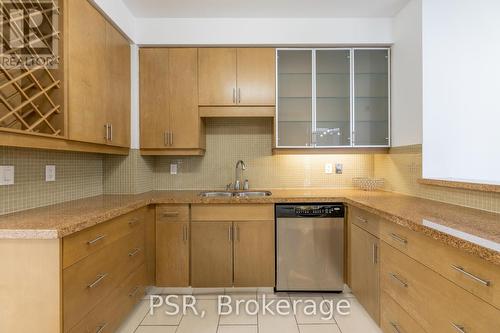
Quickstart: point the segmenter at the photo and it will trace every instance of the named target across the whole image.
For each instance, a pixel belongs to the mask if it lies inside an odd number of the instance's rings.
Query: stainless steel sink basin
[[[267,191],[242,191],[244,192],[239,192],[235,193],[235,196],[242,197],[262,197],[271,196],[272,194],[271,192]]]
[[[243,191],[239,192],[223,191],[206,191],[199,194],[202,197],[263,197],[270,196],[273,194],[269,191]]]
[[[208,191],[204,192],[201,192],[199,195],[202,197],[232,197],[233,195],[233,193],[228,191]]]

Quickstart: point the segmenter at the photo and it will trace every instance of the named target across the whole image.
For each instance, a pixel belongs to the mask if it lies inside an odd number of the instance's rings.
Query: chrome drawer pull
[[[128,296],[131,297],[135,297],[135,296],[139,290],[139,289],[138,285],[132,292],[130,292]]]
[[[101,235],[96,238],[92,240],[87,242],[88,245],[92,245],[101,240],[105,238],[107,236],[105,235]]]
[[[373,246],[373,264],[377,264],[378,262],[378,248],[377,244],[374,243]]]
[[[129,257],[132,257],[138,254],[141,250],[140,248],[137,248],[135,249],[127,255],[129,255]]]
[[[165,212],[161,215],[164,217],[174,217],[179,215],[179,213],[177,212]]]
[[[408,286],[408,284],[401,279],[397,274],[391,273],[389,274],[393,279],[394,280],[400,284],[404,287],[407,288]]]
[[[131,227],[132,226],[136,224],[140,221],[138,218],[132,218],[134,219],[130,219],[128,223]]]
[[[390,324],[393,328],[396,333],[402,333],[402,332],[399,327],[399,325],[393,322],[390,322]]]
[[[368,223],[368,220],[358,216],[356,216],[357,220],[358,220],[364,223]]]
[[[109,323],[106,323],[102,325],[98,327],[97,328],[97,329],[95,333],[102,333],[108,324]]]
[[[462,333],[466,333],[465,327],[464,326],[453,323],[451,323],[452,326],[457,332]]]
[[[93,282],[87,286],[90,289],[92,289],[96,287],[102,280],[108,276],[108,273],[104,273],[106,274],[99,275],[97,279]]]
[[[397,241],[406,245],[408,242],[407,240],[396,234],[392,233],[390,233],[391,238],[392,238]]]
[[[463,267],[454,265],[451,265],[452,268],[468,277],[473,280],[484,285],[485,286],[489,286],[491,285],[491,281],[482,279],[469,272],[465,271]]]

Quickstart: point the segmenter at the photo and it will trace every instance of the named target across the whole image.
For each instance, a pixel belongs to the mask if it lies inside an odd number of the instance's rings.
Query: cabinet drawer
[[[250,221],[254,220],[261,221],[274,220],[274,204],[198,204],[191,207],[192,221]]]
[[[426,333],[412,317],[404,310],[389,296],[385,292],[381,292],[380,298],[381,302],[381,328],[384,333]]]
[[[134,232],[115,242],[66,269],[63,272],[64,327],[66,331],[71,328],[101,300],[104,298],[123,281],[125,277],[133,271],[139,266],[144,263],[145,258],[144,243],[144,228],[142,227]]]
[[[379,222],[381,218],[375,215],[360,209],[350,206],[349,207],[349,218],[350,222],[378,237],[379,233]]]
[[[491,264],[482,259],[441,243],[426,236],[389,222],[385,221],[380,226],[380,236],[385,242],[389,244],[450,280],[465,289],[489,303],[500,309],[500,266]]]
[[[91,254],[96,252],[120,238],[126,235],[134,230],[138,227],[144,224],[146,208],[142,208],[132,212],[118,217],[109,221],[81,231],[63,238],[63,268],[66,268]]]
[[[189,221],[189,204],[165,204],[163,205],[157,205],[156,210],[156,220],[159,222],[182,222]]]
[[[402,308],[422,326],[427,332],[456,333],[462,331],[469,333],[476,333],[500,332],[499,310],[444,278],[435,272],[383,242],[381,248],[381,289],[399,303]]]
[[[142,265],[125,279],[121,285],[112,292],[110,296],[104,299],[91,311],[74,327],[68,332],[73,333],[79,333],[98,332],[100,329],[102,333],[109,332],[114,332],[119,326],[124,318],[137,302],[144,296],[146,276],[146,266]]]

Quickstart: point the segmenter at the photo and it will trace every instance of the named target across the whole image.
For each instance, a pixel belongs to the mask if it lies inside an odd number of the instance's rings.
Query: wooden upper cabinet
[[[68,68],[67,82],[68,86],[68,105],[67,109],[69,132],[69,138],[73,140],[96,143],[106,143],[105,126],[106,122],[105,103],[105,93],[107,89],[106,70],[106,19],[86,0],[74,0],[66,2],[67,7],[68,25],[65,38],[68,50],[66,61]]]
[[[238,105],[275,105],[276,77],[276,64],[275,49],[269,48],[239,48],[237,51],[237,89]]]
[[[66,1],[67,19],[68,24],[65,38],[68,52],[67,63],[67,83],[68,105],[67,109],[69,133],[69,139],[78,141],[128,147],[130,139],[130,46],[128,40],[117,30],[86,0]]]
[[[126,147],[130,147],[130,121],[131,99],[131,58],[129,41],[115,28],[108,22],[106,22],[106,34],[108,83],[106,100],[107,104],[106,110],[107,116],[107,123],[111,125],[110,134],[111,138],[108,140],[108,144],[113,145]]]
[[[236,100],[236,90],[237,52],[236,48],[198,48],[199,56],[199,105],[234,105]]]
[[[199,48],[199,106],[270,106],[275,105],[275,49],[269,48]]]
[[[170,50],[167,48],[140,48],[140,140],[141,148],[164,148],[168,147],[167,136],[170,126],[169,99],[169,54]]]
[[[194,48],[145,48],[140,50],[140,99],[141,131],[141,148],[143,154],[182,155],[203,155],[205,142],[203,132],[203,124],[199,116],[198,107],[198,50]]]

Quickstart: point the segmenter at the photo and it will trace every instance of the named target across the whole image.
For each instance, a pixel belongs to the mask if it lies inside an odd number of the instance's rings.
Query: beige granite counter
[[[63,237],[129,212],[149,204],[188,203],[288,203],[311,202],[341,202],[367,210],[397,224],[425,234],[441,242],[480,257],[490,262],[500,265],[500,214],[492,213],[394,193],[381,191],[367,192],[358,190],[326,189],[298,189],[280,190],[274,189],[271,197],[251,198],[203,198],[198,195],[199,191],[157,191],[136,195],[106,195],[83,199],[6,215],[0,216],[0,239],[54,239]]]

